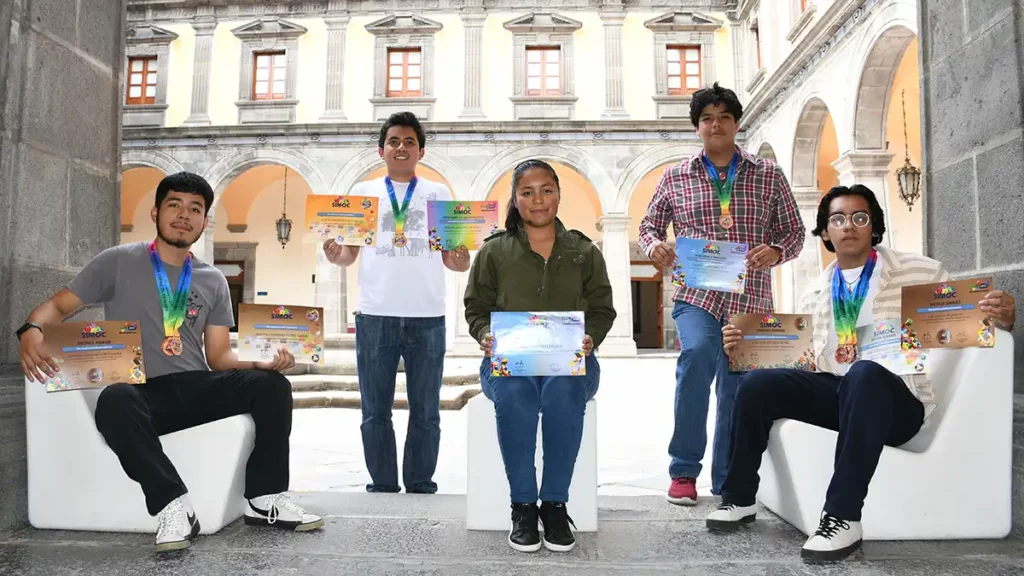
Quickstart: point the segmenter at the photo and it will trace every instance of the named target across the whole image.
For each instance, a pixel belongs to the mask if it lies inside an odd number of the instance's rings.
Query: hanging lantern
[[[284,249],[289,240],[292,226],[292,221],[287,218],[286,210],[287,206],[287,186],[288,168],[285,166],[284,187],[284,198],[283,202],[282,215],[276,222],[277,238]]]
[[[920,196],[920,180],[921,172],[918,168],[911,164],[909,156],[909,142],[907,136],[907,131],[905,107],[905,89],[901,94],[901,98],[903,109],[903,123],[905,142],[905,161],[903,166],[896,170],[899,197],[908,205],[908,211],[912,211],[912,207],[914,203]]]

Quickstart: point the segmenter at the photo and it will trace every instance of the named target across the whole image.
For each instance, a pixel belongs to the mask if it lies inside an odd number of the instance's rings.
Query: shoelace
[[[823,537],[830,540],[836,536],[840,527],[847,530],[850,529],[850,524],[845,521],[826,513],[822,518],[820,522],[819,527],[815,533],[815,535]]]
[[[301,522],[306,512],[306,511],[282,494],[267,496],[268,524],[274,524],[278,518],[280,508],[282,508],[296,514]]]
[[[728,504],[723,502],[718,505],[717,508],[718,511],[731,511],[735,509],[737,507],[733,504]]]

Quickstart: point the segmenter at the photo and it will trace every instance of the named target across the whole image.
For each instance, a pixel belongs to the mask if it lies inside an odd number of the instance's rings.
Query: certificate
[[[761,368],[789,368],[815,372],[815,356],[813,345],[810,315],[792,314],[743,314],[732,316],[730,323],[742,331],[743,338],[732,351],[729,357],[731,371],[743,372]]]
[[[747,269],[745,257],[749,250],[749,245],[677,237],[675,241],[677,261],[672,274],[672,283],[677,286],[739,294],[743,294]]]
[[[103,387],[117,383],[142,384],[146,382],[145,367],[143,355],[141,327],[138,321],[121,322],[113,321],[49,324],[44,326],[45,344],[48,353],[54,360],[60,370],[45,382],[47,392],[53,392]]]
[[[893,373],[899,375],[923,374],[927,372],[929,352],[923,349],[915,349],[903,350],[901,344],[901,326],[898,319],[892,319],[875,322],[857,328],[857,339],[859,350],[859,360],[871,360],[881,365]]]
[[[520,376],[585,376],[585,358],[582,348],[582,342],[585,336],[584,312],[491,312],[491,331],[494,338],[491,360],[492,375],[497,377]]]
[[[435,251],[450,250],[463,246],[470,250],[479,249],[486,238],[498,231],[498,201],[429,201],[427,206],[428,216],[429,243],[430,249]]]
[[[902,287],[902,345],[904,349],[994,347],[995,334],[993,326],[988,322],[988,315],[980,309],[979,303],[992,289],[992,278],[988,277]]]
[[[378,218],[378,197],[348,196],[307,195],[306,200],[306,237],[309,242],[322,242],[333,238],[338,244],[356,246],[374,246],[376,241]]]
[[[239,361],[267,362],[272,361],[278,349],[287,348],[295,358],[297,364],[324,365],[323,308],[295,306],[282,306],[239,303],[237,351]]]

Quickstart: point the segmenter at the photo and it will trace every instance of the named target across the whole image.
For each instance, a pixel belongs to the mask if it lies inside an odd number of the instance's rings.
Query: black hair
[[[700,117],[705,107],[713,105],[724,105],[727,111],[734,117],[735,121],[739,122],[743,114],[743,108],[736,94],[733,90],[721,87],[716,81],[711,88],[703,88],[693,93],[690,105],[690,118],[694,127],[698,126]]]
[[[420,150],[425,149],[425,143],[426,139],[424,131],[417,117],[411,112],[406,111],[392,114],[389,117],[383,124],[380,130],[378,140],[378,149],[384,149],[387,133],[392,127],[401,126],[412,128],[416,135]]]
[[[812,232],[814,236],[820,237],[827,227],[830,214],[830,205],[834,199],[844,196],[858,196],[864,198],[869,207],[870,218],[872,227],[872,246],[880,245],[886,230],[883,211],[873,191],[867,187],[856,183],[852,187],[840,186],[833,187],[822,197],[817,211],[816,226]],[[835,252],[835,248],[832,242],[822,239],[824,246],[830,252]]]
[[[214,193],[208,182],[202,177],[196,174],[184,171],[164,177],[157,186],[154,205],[158,209],[171,191],[192,194],[202,196],[205,204],[204,216],[207,215],[212,206],[214,199]]]
[[[560,183],[556,172],[552,166],[546,162],[538,159],[529,159],[521,163],[514,168],[511,185],[511,196],[508,202],[507,209],[507,214],[505,222],[505,231],[509,233],[514,234],[518,232],[522,225],[522,218],[516,205],[516,188],[523,175],[530,169],[538,168],[547,171],[554,181],[556,186],[560,190]]]

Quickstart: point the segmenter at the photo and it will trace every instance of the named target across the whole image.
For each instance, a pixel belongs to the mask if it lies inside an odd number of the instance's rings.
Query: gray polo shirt
[[[162,352],[161,345],[164,338],[163,315],[157,290],[155,277],[146,242],[140,242],[113,247],[103,251],[87,264],[67,287],[87,305],[102,304],[106,320],[115,321],[140,320],[147,379],[182,371],[209,370],[203,347],[203,333],[206,325],[235,326],[227,280],[218,269],[193,257],[192,274],[185,320],[180,330],[184,350],[180,356],[168,356]],[[163,263],[170,285],[176,289],[182,268]]]

